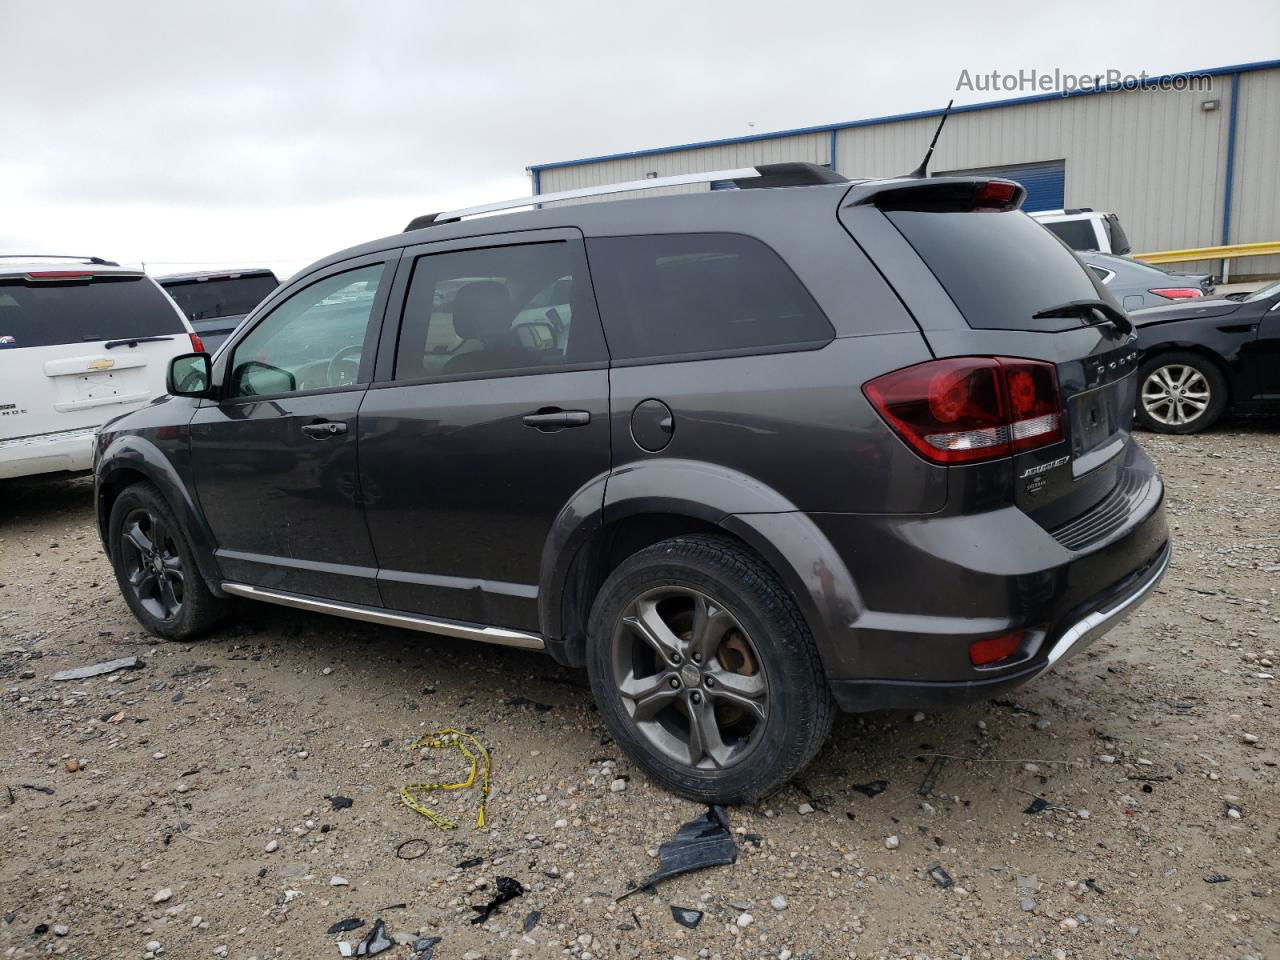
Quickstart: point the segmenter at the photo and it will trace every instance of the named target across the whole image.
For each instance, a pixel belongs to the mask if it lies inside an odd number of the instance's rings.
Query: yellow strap
[[[411,750],[457,748],[470,762],[470,771],[466,779],[457,783],[439,784],[422,783],[406,785],[400,789],[401,800],[408,806],[428,819],[441,829],[456,829],[457,823],[435,812],[427,806],[424,799],[414,794],[465,789],[475,786],[478,772],[480,777],[481,793],[475,827],[482,828],[486,825],[486,806],[490,791],[491,762],[489,752],[476,737],[454,728],[446,728],[422,737],[409,746]]]

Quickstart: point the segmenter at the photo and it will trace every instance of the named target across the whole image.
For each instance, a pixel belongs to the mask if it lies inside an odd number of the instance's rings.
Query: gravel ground
[[[0,956],[339,958],[338,940],[358,941],[380,917],[400,940],[439,936],[436,958],[578,957],[1205,958],[1280,957],[1280,804],[1275,669],[1280,633],[1280,430],[1264,421],[1190,438],[1140,437],[1165,472],[1177,555],[1160,591],[1129,623],[1007,700],[936,715],[883,714],[839,720],[830,744],[793,786],[758,806],[729,811],[741,848],[737,863],[678,878],[615,905],[614,897],[656,867],[657,846],[703,809],[655,788],[612,746],[594,712],[584,677],[534,655],[247,604],[206,642],[162,645],[142,633],[125,608],[96,538],[87,480],[19,482],[0,491]],[[461,821],[445,833],[399,802],[398,786],[466,773],[457,754],[409,750],[415,737],[449,725],[473,731],[493,752],[493,788],[487,829],[474,829],[474,794],[446,794],[438,808]],[[146,667],[82,681],[51,682],[54,671],[135,654]],[[480,926],[469,922],[505,875],[526,891]],[[976,759],[946,761],[927,796],[918,792],[935,752]],[[672,904],[705,912],[695,930],[673,921]],[[327,935],[329,925],[353,916],[366,922],[352,933]],[[955,882],[942,888],[926,872],[937,863]],[[877,779],[889,785],[875,797],[854,789]],[[1024,811],[1036,794],[1052,806],[1035,816]],[[382,955],[400,960],[417,954],[400,943]],[[326,797],[342,795],[354,803],[337,811]]]

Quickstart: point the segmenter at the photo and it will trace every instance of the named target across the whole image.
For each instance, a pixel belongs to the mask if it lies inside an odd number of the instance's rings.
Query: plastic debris
[[[690,908],[680,907],[672,905],[670,908],[672,917],[676,922],[689,929],[693,929],[697,927],[705,914],[701,911]]]
[[[347,932],[358,928],[364,925],[365,921],[359,918],[351,917],[337,922],[330,926],[327,931],[329,935]]]
[[[1086,887],[1099,895],[1103,895],[1104,891],[1096,882],[1093,878],[1087,878],[1084,882]]]
[[[405,785],[400,791],[402,802],[428,819],[441,829],[456,829],[457,823],[431,810],[417,794],[435,791],[450,791],[468,789],[476,784],[479,778],[481,793],[475,826],[482,829],[486,823],[486,806],[490,791],[491,760],[488,750],[476,737],[455,728],[446,728],[420,738],[410,745],[410,750],[431,749],[457,749],[470,763],[470,770],[466,779],[455,783],[438,784],[422,783]]]
[[[456,866],[459,869],[467,869],[482,865],[484,861],[484,857],[475,857],[458,863]]]
[[[356,948],[356,956],[372,956],[383,952],[394,946],[393,941],[387,937],[385,930],[385,922],[381,919],[377,919],[368,935]]]
[[[933,791],[947,762],[947,758],[942,756],[935,756],[924,776],[917,790],[919,796],[929,796]]]
[[[412,838],[402,842],[396,847],[395,854],[398,859],[407,860],[415,860],[423,856],[428,852],[429,844],[425,838]],[[406,853],[404,849],[416,844],[421,844],[421,850],[414,847],[410,852]]]
[[[856,791],[863,794],[869,798],[873,798],[886,790],[889,784],[886,780],[879,779],[871,781],[865,784],[855,784],[851,787]]]
[[[1211,873],[1203,877],[1205,883],[1214,884],[1229,882],[1231,878],[1225,875],[1218,873]]]
[[[1049,802],[1041,797],[1035,797],[1023,812],[1029,815],[1038,815],[1050,807]]]
[[[326,795],[325,799],[330,801],[332,810],[336,811],[352,807],[354,800],[351,798],[339,795]]]
[[[541,915],[541,911],[533,910],[524,919],[522,927],[524,933],[528,933],[536,927],[540,921]]]
[[[496,894],[489,902],[482,906],[471,906],[477,912],[477,916],[471,919],[471,924],[480,924],[486,922],[494,911],[507,902],[523,895],[524,889],[518,881],[510,877],[500,876],[496,878]]]
[[[442,937],[435,936],[431,937],[419,938],[412,943],[411,947],[416,953],[414,960],[432,960],[435,946],[442,941]]]
[[[136,656],[132,656],[61,671],[51,674],[50,679],[54,681],[66,681],[83,679],[111,673],[120,670],[134,670],[144,668],[146,663]]]
[[[713,866],[732,864],[737,861],[738,847],[729,829],[728,816],[723,807],[713,805],[701,816],[682,825],[673,838],[659,845],[659,869],[618,897],[619,901],[641,890],[649,889],[661,881],[680,874]]]
[[[927,868],[928,875],[939,888],[945,889],[953,885],[954,882],[952,878],[940,864],[936,863]]]
[[[337,944],[341,957],[349,957],[354,956],[354,949],[352,945],[349,941],[339,941]]]

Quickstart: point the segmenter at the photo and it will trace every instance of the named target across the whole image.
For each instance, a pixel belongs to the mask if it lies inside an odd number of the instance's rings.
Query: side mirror
[[[211,357],[206,353],[192,353],[176,356],[170,362],[167,375],[167,389],[170,395],[201,398],[211,396],[212,374]]]

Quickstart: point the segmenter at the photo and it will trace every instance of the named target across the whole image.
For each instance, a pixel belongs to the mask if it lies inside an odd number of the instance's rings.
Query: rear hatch
[[[95,269],[43,269],[24,274],[0,275],[0,440],[91,429],[164,393],[168,359],[192,349],[187,326],[175,306],[154,281],[137,272]]]
[[[213,353],[247,315],[279,285],[274,273],[268,270],[256,270],[225,273],[177,276],[160,278],[160,283],[188,318],[209,352]]]
[[[1012,437],[1004,456],[961,468],[973,472],[972,485],[988,490],[999,485],[1024,510],[1049,530],[1062,526],[1114,494],[1116,486],[1136,482],[1120,475],[1135,405],[1137,349],[1131,323],[1118,304],[1064,243],[1018,209],[1022,188],[1004,181],[982,182],[937,179],[865,196],[861,218],[852,210],[846,222],[857,239],[868,238],[881,248],[875,257],[917,319],[936,358],[1011,358],[995,376],[1008,380],[1003,396],[1007,410],[1019,407],[1018,390],[1027,396],[1027,420],[1009,423]],[[911,259],[902,239],[929,271],[893,266],[893,262]],[[875,229],[873,207],[893,229]],[[1017,360],[1042,362],[1018,365]]]

